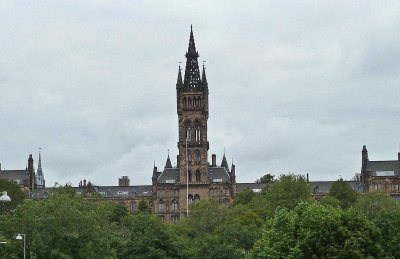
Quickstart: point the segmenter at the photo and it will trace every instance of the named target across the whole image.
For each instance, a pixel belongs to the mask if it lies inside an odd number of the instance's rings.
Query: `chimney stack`
[[[123,177],[119,178],[119,186],[130,186],[130,180],[128,176],[121,176]]]
[[[214,154],[212,154],[212,167],[216,167],[216,155]]]

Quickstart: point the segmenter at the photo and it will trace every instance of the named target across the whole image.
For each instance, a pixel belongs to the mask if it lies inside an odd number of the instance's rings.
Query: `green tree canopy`
[[[5,202],[7,203],[0,202],[0,215],[5,214],[13,210],[20,204],[22,204],[23,200],[27,198],[27,194],[23,192],[19,186],[15,181],[11,181],[4,179],[0,179],[0,192],[5,191],[7,191],[7,195],[11,198],[11,202]]]
[[[27,200],[5,219],[4,230],[4,235],[7,237],[10,244],[10,249],[20,256],[22,256],[21,243],[15,237],[17,233],[22,233],[26,234],[27,246],[27,252],[30,258],[114,258],[114,252],[110,245],[109,241],[112,237],[113,231],[108,220],[110,211],[104,210],[104,206],[99,206],[94,202],[90,202],[79,196],[67,188],[62,188],[52,194],[46,200]]]
[[[344,181],[342,180],[344,179],[340,179],[336,181],[335,181],[330,188],[329,193],[328,195],[335,198],[339,200],[342,208],[349,208],[357,199],[358,193],[352,188],[350,184]]]
[[[254,191],[248,188],[245,189],[241,191],[241,192],[237,194],[234,200],[233,205],[237,205],[241,204],[244,205],[248,204],[255,198],[256,194]]]
[[[379,244],[379,231],[377,227],[362,214],[351,211],[344,211],[340,208],[325,206],[313,202],[311,203],[300,203],[295,210],[289,211],[285,209],[278,209],[274,218],[270,220],[265,228],[261,239],[256,242],[252,255],[255,258],[366,258],[378,258],[383,254]]]
[[[311,192],[309,185],[306,180],[304,176],[300,175],[289,174],[287,175],[283,175],[269,187],[265,190],[264,197],[273,211],[275,208],[279,207],[291,209],[295,208],[298,203],[302,201],[308,201],[312,199]]]
[[[268,173],[268,174],[265,175],[256,180],[256,183],[272,183],[274,182],[274,178],[275,176]]]

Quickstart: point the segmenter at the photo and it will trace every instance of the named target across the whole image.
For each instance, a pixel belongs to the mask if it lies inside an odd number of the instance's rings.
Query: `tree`
[[[244,253],[248,253],[252,248],[255,242],[261,235],[261,230],[264,223],[261,217],[257,215],[254,211],[246,206],[242,205],[238,205],[227,210],[225,220],[223,224],[217,229],[216,234],[221,237],[224,243],[230,244],[237,248],[240,248],[240,251],[244,251]]]
[[[237,194],[234,200],[233,205],[237,205],[241,204],[244,205],[248,204],[253,200],[256,195],[256,193],[252,190],[248,188],[244,189],[244,190]]]
[[[369,219],[380,229],[381,233],[380,243],[384,252],[384,257],[389,258],[400,258],[400,251],[397,246],[400,242],[400,204],[384,192],[369,192],[361,195],[359,199],[352,205],[355,210],[366,214]]]
[[[339,200],[341,204],[341,207],[345,209],[349,208],[357,199],[358,193],[354,190],[353,189],[350,184],[344,181],[342,180],[344,179],[340,179],[336,181],[335,181],[330,188],[328,195],[329,196],[333,197]]]
[[[138,208],[138,212],[139,211],[143,213],[148,213],[150,212],[150,208],[148,204],[145,200],[143,196],[139,202]]]
[[[11,198],[11,202],[4,203],[0,203],[0,215],[8,213],[13,210],[20,204],[22,204],[23,200],[27,198],[27,194],[23,192],[19,186],[15,181],[11,181],[3,179],[0,179],[0,192],[5,191],[7,191],[8,196]]]
[[[281,175],[279,179],[273,183],[270,187],[265,190],[264,196],[272,210],[279,207],[291,209],[295,208],[298,203],[302,201],[307,201],[312,199],[311,192],[309,185],[304,177],[300,175],[289,174],[287,175]]]
[[[79,196],[67,188],[61,188],[44,200],[27,200],[5,219],[4,230],[4,235],[9,237],[11,253],[9,257],[13,254],[21,255],[20,242],[14,241],[16,233],[26,233],[27,243],[27,250],[30,258],[114,258],[115,254],[110,244],[110,240],[112,239],[115,232],[113,226],[108,220],[112,212],[111,210],[105,210],[104,207],[95,202],[90,202]]]
[[[340,208],[336,208],[329,206],[325,206],[312,202],[308,203],[302,202],[294,210],[290,211],[286,209],[278,209],[274,218],[269,221],[264,230],[262,238],[257,241],[252,252],[253,258],[381,258],[382,252],[379,243],[379,229],[362,214],[349,210],[344,211]]]
[[[268,173],[268,174],[265,175],[256,180],[256,183],[272,183],[274,182],[274,178],[275,176]]]
[[[127,228],[129,233],[128,240],[120,249],[118,254],[118,258],[133,258],[137,259],[144,258],[180,258],[178,247],[175,242],[176,238],[173,234],[168,225],[161,222],[158,216],[146,213],[138,213],[136,214],[125,217],[122,224]]]

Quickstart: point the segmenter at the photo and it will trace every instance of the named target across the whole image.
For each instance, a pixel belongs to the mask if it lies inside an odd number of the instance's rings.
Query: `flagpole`
[[[189,214],[189,210],[188,205],[189,207],[188,194],[188,188],[189,184],[188,173],[188,147],[187,149],[188,142],[188,138],[186,135],[186,181],[187,179],[186,188],[186,216],[190,215]]]

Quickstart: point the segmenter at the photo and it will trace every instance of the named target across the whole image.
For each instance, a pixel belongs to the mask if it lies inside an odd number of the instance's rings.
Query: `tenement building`
[[[164,220],[174,222],[188,213],[188,205],[197,202],[202,199],[212,199],[225,204],[229,204],[234,196],[236,184],[235,179],[235,165],[232,164],[230,169],[224,153],[220,166],[216,162],[216,157],[214,153],[210,164],[208,160],[209,143],[208,139],[207,124],[209,113],[209,95],[208,84],[204,64],[201,75],[198,62],[199,55],[196,49],[193,32],[191,28],[188,50],[186,54],[186,63],[184,77],[179,66],[176,87],[178,126],[178,147],[177,166],[173,168],[169,155],[163,170],[159,171],[154,166],[152,180],[152,188],[155,210]]]

